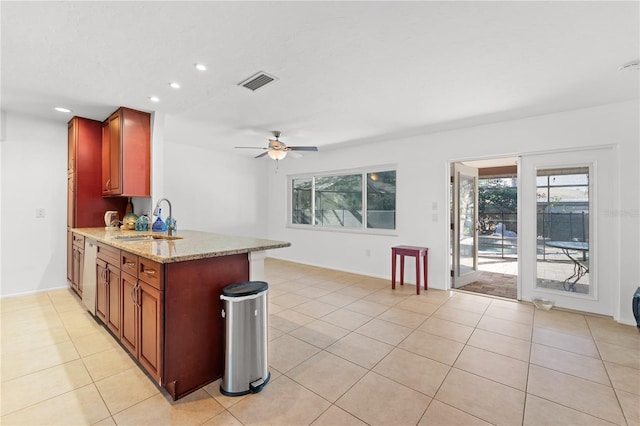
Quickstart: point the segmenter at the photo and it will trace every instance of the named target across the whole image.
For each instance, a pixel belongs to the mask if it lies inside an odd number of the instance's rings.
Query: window
[[[322,174],[311,176],[301,176],[290,178],[290,202],[291,207],[290,224],[295,225],[306,225],[318,228],[365,229],[384,229],[393,230],[396,226],[396,170],[372,170],[368,169],[342,173]]]
[[[589,218],[590,214],[589,183],[590,178],[589,167],[537,169],[537,287],[541,288],[573,292],[581,294],[592,294],[593,290],[589,277]]]

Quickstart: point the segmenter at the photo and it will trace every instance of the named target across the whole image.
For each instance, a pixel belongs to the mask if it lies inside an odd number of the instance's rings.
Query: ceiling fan
[[[280,160],[284,159],[289,151],[318,151],[318,148],[314,146],[288,146],[279,140],[281,133],[280,131],[271,131],[275,139],[269,139],[268,147],[237,147],[235,148],[258,149],[262,149],[267,151],[254,157],[259,158],[267,155],[271,158],[275,160]]]

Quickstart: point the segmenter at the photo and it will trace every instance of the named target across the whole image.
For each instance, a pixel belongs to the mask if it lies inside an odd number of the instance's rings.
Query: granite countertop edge
[[[162,239],[142,241],[120,241],[118,237],[153,235],[166,236],[166,232],[162,233],[155,233],[127,230],[107,230],[103,228],[72,228],[71,231],[121,250],[161,263],[170,263],[232,255],[287,247],[292,245],[288,242],[257,238],[237,236],[190,230],[180,230],[176,235],[180,239]]]

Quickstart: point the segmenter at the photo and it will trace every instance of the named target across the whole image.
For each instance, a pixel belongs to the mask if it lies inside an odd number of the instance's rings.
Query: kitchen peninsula
[[[265,250],[291,246],[289,242],[181,230],[178,235],[170,237],[165,234],[130,231],[110,231],[103,228],[73,228],[74,241],[89,239],[97,242],[97,254],[95,268],[97,283],[96,316],[159,385],[166,389],[175,400],[221,377],[223,372],[224,346],[224,324],[219,296],[226,285],[249,280],[263,280]]]

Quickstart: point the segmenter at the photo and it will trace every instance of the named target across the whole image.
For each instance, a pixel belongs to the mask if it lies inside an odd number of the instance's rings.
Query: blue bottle
[[[166,224],[165,223],[161,218],[161,209],[159,209],[158,214],[157,220],[153,223],[152,227],[152,231],[155,232],[162,232],[167,230]]]

